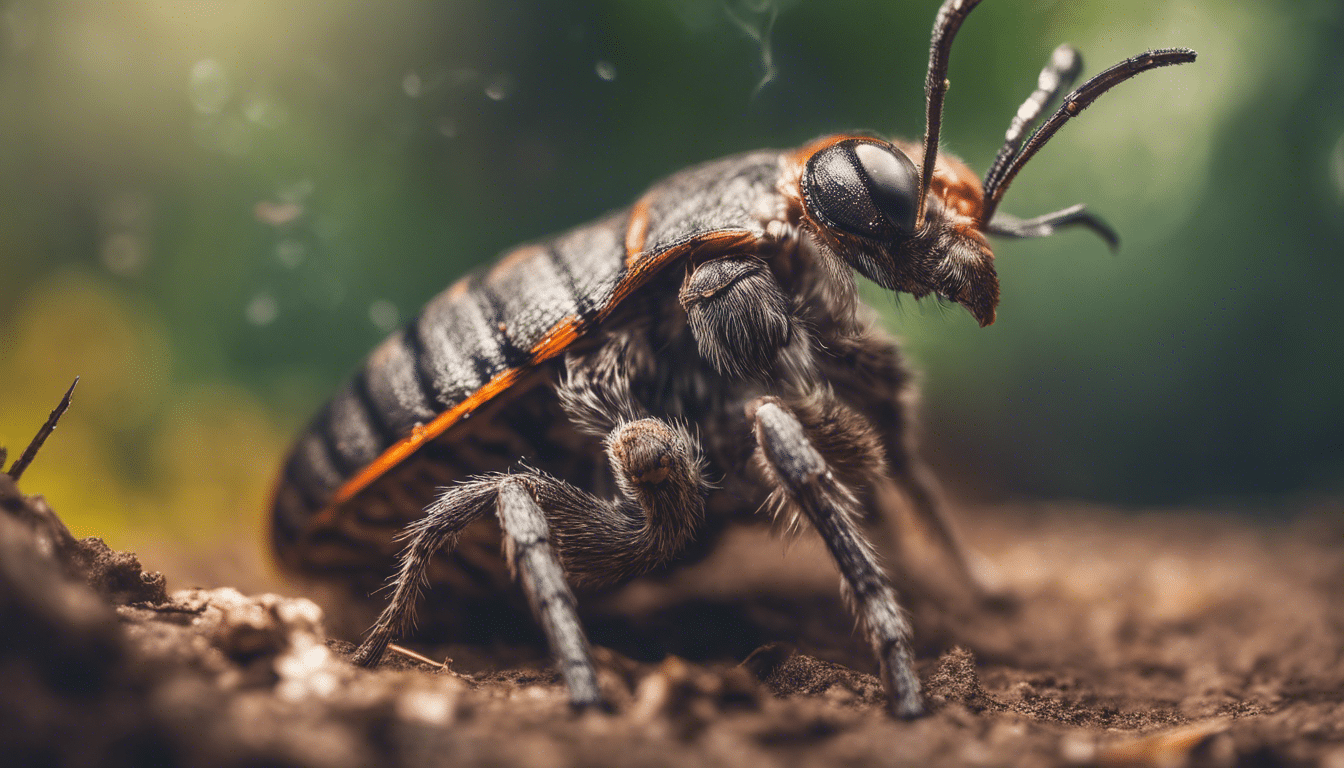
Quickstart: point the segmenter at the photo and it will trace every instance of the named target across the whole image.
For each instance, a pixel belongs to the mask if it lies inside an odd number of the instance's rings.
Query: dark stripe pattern
[[[323,419],[319,419],[317,426],[323,428],[313,430],[327,437],[325,443],[332,463],[341,473],[341,482],[353,472],[373,461],[385,449],[387,436],[379,421],[371,411],[372,405],[359,392],[364,388],[352,382],[341,389],[330,403]]]
[[[581,227],[561,235],[550,242],[548,250],[555,254],[546,256],[546,261],[564,265],[563,269],[556,270],[557,282],[564,285],[571,298],[567,305],[582,318],[589,319],[609,304],[620,280],[625,274],[625,239],[628,211],[622,211],[587,227]],[[554,307],[563,306],[557,301]]]
[[[691,168],[668,179],[655,188],[648,210],[648,228],[645,241],[645,252],[657,253],[712,232],[728,229],[742,229],[763,233],[765,218],[777,214],[772,208],[780,198],[776,189],[779,173],[779,155],[774,152],[756,152]]]
[[[526,301],[528,295],[515,293],[505,294],[496,287],[497,280],[480,280],[473,283],[470,292],[479,303],[486,329],[490,334],[490,343],[498,352],[498,359],[502,361],[502,366],[497,370],[487,372],[487,380],[504,369],[519,367],[528,361],[530,344],[523,345],[518,338],[520,327],[524,330],[535,324],[524,322],[527,318],[510,311],[509,296]],[[516,270],[527,275],[535,265],[537,260],[528,260]],[[563,318],[563,314],[555,316]]]
[[[553,243],[547,245],[545,251],[545,264],[555,276],[556,280],[565,293],[572,298],[577,313],[582,320],[589,320],[595,316],[598,308],[593,298],[579,291],[577,279],[570,264]]]
[[[419,329],[425,352],[424,363],[429,370],[439,411],[446,410],[478,390],[496,373],[504,368],[503,356],[495,342],[494,334],[482,312],[480,303],[470,290],[460,290],[455,286],[431,300],[419,318]]]
[[[417,425],[429,422],[437,414],[428,377],[422,376],[418,362],[419,352],[416,342],[418,335],[413,326],[408,326],[390,337],[376,348],[365,365],[363,375],[372,406],[381,413],[388,427],[397,439],[404,437]]]
[[[625,241],[630,211],[617,212],[539,244],[516,249],[493,268],[474,275],[435,296],[409,324],[379,345],[352,381],[337,394],[298,441],[287,464],[275,505],[276,542],[283,548],[302,527],[302,517],[320,511],[343,483],[418,426],[460,403],[506,369],[528,366],[534,346],[568,318],[578,317],[584,327],[609,306],[626,271]],[[644,255],[648,257],[706,234],[727,229],[762,232],[770,211],[779,208],[777,152],[757,152],[689,169],[661,182],[650,191]]]

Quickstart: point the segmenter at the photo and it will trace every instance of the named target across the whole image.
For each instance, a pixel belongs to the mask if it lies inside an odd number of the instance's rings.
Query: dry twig
[[[55,428],[60,418],[70,405],[72,394],[79,380],[77,376],[58,405],[51,413],[46,421],[25,450],[9,469],[8,474],[16,483],[22,474],[33,460],[47,438]],[[0,467],[7,455],[0,452]]]

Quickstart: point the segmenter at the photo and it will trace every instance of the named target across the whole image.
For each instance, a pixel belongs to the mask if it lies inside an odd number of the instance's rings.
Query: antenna
[[[924,139],[924,157],[920,172],[920,182],[916,205],[916,229],[922,226],[925,218],[925,204],[937,155],[942,115],[942,107],[949,84],[947,77],[949,55],[953,39],[967,15],[979,4],[980,0],[945,0],[936,17],[930,47],[930,63],[925,85],[926,95],[926,127]]]
[[[1151,50],[1120,62],[1090,79],[1066,97],[1058,110],[1036,130],[1000,174],[993,175],[996,168],[992,167],[985,184],[985,202],[980,219],[982,228],[991,220],[1000,200],[1017,173],[1031,158],[1062,126],[1089,106],[1106,91],[1148,70],[1196,61],[1196,52],[1185,48]],[[997,157],[994,166],[1001,165]],[[1009,138],[1013,134],[1010,127]]]
[[[1005,136],[1005,141],[985,175],[985,188],[994,188],[1009,164],[1020,148],[1028,131],[1034,127],[1043,112],[1053,104],[1061,93],[1072,87],[1083,67],[1082,58],[1078,51],[1067,43],[1056,48],[1046,66],[1039,75],[1037,88],[1018,109]]]

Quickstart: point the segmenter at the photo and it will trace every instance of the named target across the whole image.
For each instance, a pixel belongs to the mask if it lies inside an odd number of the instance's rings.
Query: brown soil
[[[931,714],[912,722],[893,721],[881,711],[882,694],[821,548],[805,537],[787,549],[755,533],[744,533],[702,567],[663,581],[643,582],[593,606],[588,619],[613,714],[572,715],[546,659],[529,643],[417,648],[435,659],[454,658],[447,667],[394,657],[373,673],[346,664],[350,644],[327,638],[318,606],[302,598],[247,597],[231,589],[164,591],[164,581],[94,540],[75,541],[38,498],[24,497],[0,475],[0,763],[51,765],[696,765],[989,765],[1344,766],[1344,508],[1328,505],[1268,524],[1210,511],[1125,515],[1090,507],[994,508],[962,514],[971,542],[992,567],[1004,599],[995,608],[949,608],[943,599],[914,600],[921,677]]]

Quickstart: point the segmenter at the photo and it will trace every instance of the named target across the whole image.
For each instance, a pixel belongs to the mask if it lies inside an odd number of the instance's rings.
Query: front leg
[[[878,661],[894,715],[913,718],[922,712],[918,680],[913,671],[909,623],[888,580],[858,522],[868,517],[854,491],[868,495],[888,474],[881,439],[862,416],[840,403],[826,386],[818,386],[810,341],[793,315],[790,303],[765,263],[751,257],[730,257],[703,263],[685,278],[680,297],[702,357],[727,377],[766,379],[772,371],[780,371],[793,409],[775,397],[760,398],[748,406],[748,419],[753,423],[758,444],[753,460],[771,490],[772,502],[807,519],[820,534],[843,575],[842,590],[856,609]],[[791,351],[779,365],[782,350]]]
[[[857,611],[880,666],[881,679],[889,697],[892,715],[914,718],[923,712],[910,644],[911,629],[907,617],[897,601],[895,593],[857,522],[864,515],[854,494],[840,482],[809,439],[797,417],[776,398],[760,398],[748,406],[748,417],[753,423],[759,449],[753,459],[768,481],[782,492],[788,503],[803,513],[818,531],[842,574],[842,591]]]
[[[968,594],[984,600],[993,593],[971,566],[972,559],[957,532],[934,473],[923,459],[916,440],[915,387],[895,341],[868,322],[856,333],[821,333],[824,352],[816,357],[820,376],[833,384],[836,396],[861,414],[879,436],[891,479],[904,495],[916,523],[932,536],[934,543],[950,561],[955,578]]]

